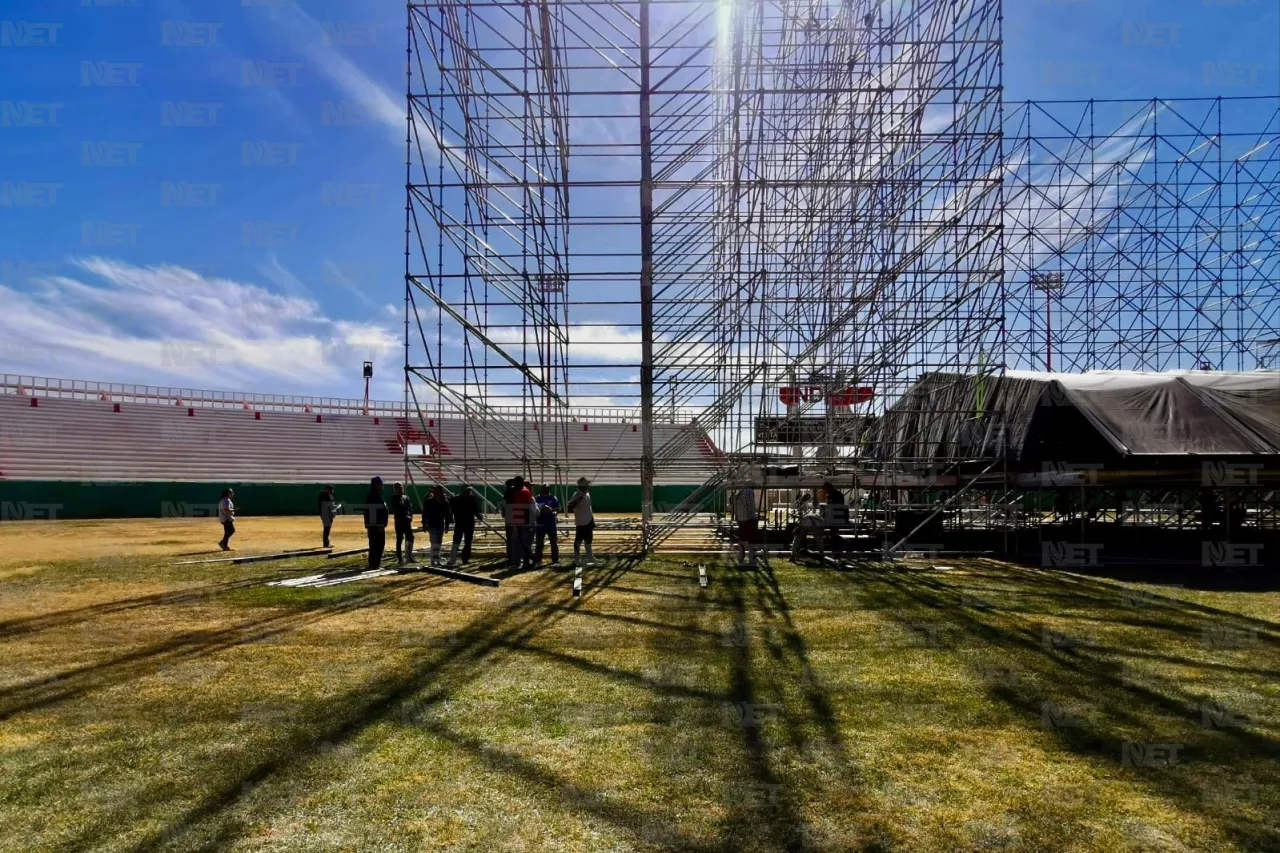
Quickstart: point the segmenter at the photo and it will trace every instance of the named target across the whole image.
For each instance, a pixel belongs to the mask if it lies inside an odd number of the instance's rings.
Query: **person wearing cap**
[[[596,565],[592,551],[594,524],[594,517],[590,492],[590,481],[584,477],[577,481],[578,491],[570,498],[566,509],[574,513],[575,526],[574,553],[574,566],[584,565],[580,559],[580,548],[585,549],[586,565]]]
[[[364,508],[365,524],[368,540],[368,566],[372,569],[380,568],[385,546],[385,534],[388,521],[388,509],[383,497],[383,480],[375,475],[370,482],[370,488],[365,497]]]
[[[335,517],[342,505],[334,502],[334,487],[330,485],[325,485],[319,495],[318,500],[319,513],[322,523],[323,532],[322,547],[331,547],[330,538],[331,528]]]
[[[393,486],[393,495],[391,501],[391,514],[394,520],[397,562],[401,566],[415,563],[414,554],[413,516],[414,514],[412,500],[405,494],[403,484],[397,481]]]
[[[454,532],[448,566],[456,565],[460,544],[461,546],[461,561],[465,565],[470,559],[475,526],[476,521],[483,518],[483,511],[478,497],[467,483],[460,487],[459,493],[449,501],[454,525]]]
[[[557,517],[560,507],[560,500],[552,494],[550,486],[544,484],[541,488],[540,493],[536,499],[538,510],[535,553],[535,562],[541,564],[545,541],[550,540],[551,565],[559,564],[559,552],[557,530]]]
[[[443,486],[435,485],[429,495],[423,502],[422,509],[423,529],[427,531],[429,536],[432,566],[440,566],[444,535],[453,522],[453,514],[449,497]]]

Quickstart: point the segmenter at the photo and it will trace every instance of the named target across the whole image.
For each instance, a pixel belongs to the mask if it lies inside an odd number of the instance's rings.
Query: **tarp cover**
[[[1009,371],[999,376],[934,373],[922,377],[880,420],[872,445],[873,452],[886,457],[924,459],[1007,456],[1018,459],[1030,454],[1029,438],[1062,431],[1062,423],[1074,430],[1091,427],[1114,452],[1123,456],[1180,455],[1248,455],[1280,453],[1280,371],[1257,371],[1242,373],[1096,371],[1080,374]],[[1079,435],[1082,447],[1096,440],[1095,436]]]

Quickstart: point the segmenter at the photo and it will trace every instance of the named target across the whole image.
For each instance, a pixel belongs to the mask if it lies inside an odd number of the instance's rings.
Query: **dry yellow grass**
[[[83,851],[638,851],[1243,851],[1279,849],[1277,595],[1144,588],[972,559],[943,574],[920,564],[832,571],[776,562],[770,571],[746,572],[713,562],[710,589],[698,589],[695,567],[676,559],[618,560],[587,572],[584,598],[571,597],[569,571],[508,574],[497,590],[412,573],[318,589],[271,588],[266,581],[348,565],[311,557],[266,564],[173,566],[176,555],[201,549],[217,526],[210,521],[40,522],[0,528],[0,551],[7,551],[0,602],[0,820],[6,849]],[[314,519],[245,519],[240,553],[314,544]],[[1125,742],[1178,745],[1176,761],[1125,763]],[[358,521],[335,544],[360,544]],[[1205,706],[1221,712],[1206,726]]]

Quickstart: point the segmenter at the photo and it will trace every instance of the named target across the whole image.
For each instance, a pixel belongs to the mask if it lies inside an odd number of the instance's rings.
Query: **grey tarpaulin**
[[[932,372],[924,376],[880,417],[869,446],[873,456],[911,460],[1007,457],[1015,461],[1042,455],[1051,446],[1059,456],[1073,444],[1087,453],[1103,447],[1120,456],[1203,455],[1252,455],[1280,453],[1280,371],[1257,371],[1239,373],[1102,371],[1074,374],[1009,371],[997,377]]]

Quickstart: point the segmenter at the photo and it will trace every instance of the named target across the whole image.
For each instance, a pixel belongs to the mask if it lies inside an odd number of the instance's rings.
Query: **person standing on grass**
[[[741,566],[747,565],[747,553],[750,552],[750,565],[754,568],[757,564],[756,542],[758,535],[759,519],[754,490],[751,486],[746,486],[737,495],[734,505],[734,512],[738,527],[738,540],[739,562]]]
[[[536,535],[535,563],[541,564],[544,546],[544,542],[549,539],[550,544],[551,564],[556,566],[559,562],[559,553],[557,537],[557,515],[560,508],[560,501],[551,492],[550,485],[543,485],[540,493],[536,500],[538,507],[538,515]]]
[[[388,521],[388,509],[383,497],[383,480],[376,476],[371,479],[370,488],[365,497],[364,509],[365,523],[368,541],[368,568],[373,569],[380,568],[385,547],[385,534]]]
[[[514,538],[512,560],[519,568],[528,569],[533,568],[533,543],[534,529],[537,519],[537,505],[531,489],[525,484],[523,477],[519,475],[512,480],[513,488],[511,500],[510,521]]]
[[[450,501],[447,494],[442,486],[436,485],[432,489],[428,497],[424,500],[422,508],[423,518],[423,528],[429,534],[432,566],[440,566],[443,537],[453,521],[453,516]]]
[[[234,519],[235,507],[233,501],[234,490],[227,488],[222,491],[218,506],[218,516],[223,528],[223,536],[219,543],[221,550],[230,551],[229,541],[235,532]]]
[[[516,537],[512,521],[514,497],[516,489],[514,477],[505,482],[502,500],[499,506],[499,510],[504,522],[504,532],[506,547],[506,562],[508,566],[514,565],[516,560]]]
[[[414,548],[413,517],[414,513],[412,501],[404,492],[404,487],[402,483],[397,482],[393,484],[393,494],[390,507],[395,529],[397,562],[401,566],[415,563]]]
[[[325,485],[319,495],[318,500],[319,514],[322,522],[323,532],[322,547],[331,547],[330,538],[330,533],[334,518],[341,508],[341,504],[334,501],[334,489],[332,485]]]
[[[574,513],[575,527],[575,535],[573,549],[575,566],[584,565],[580,560],[580,548],[585,549],[586,565],[596,565],[592,551],[594,527],[594,516],[590,491],[590,481],[584,477],[577,481],[578,490],[569,500],[567,509]]]
[[[482,508],[478,498],[469,485],[463,483],[458,495],[453,497],[450,502],[454,525],[454,533],[448,565],[453,567],[456,563],[461,542],[461,561],[465,566],[470,558],[475,525],[476,521],[483,518]]]

